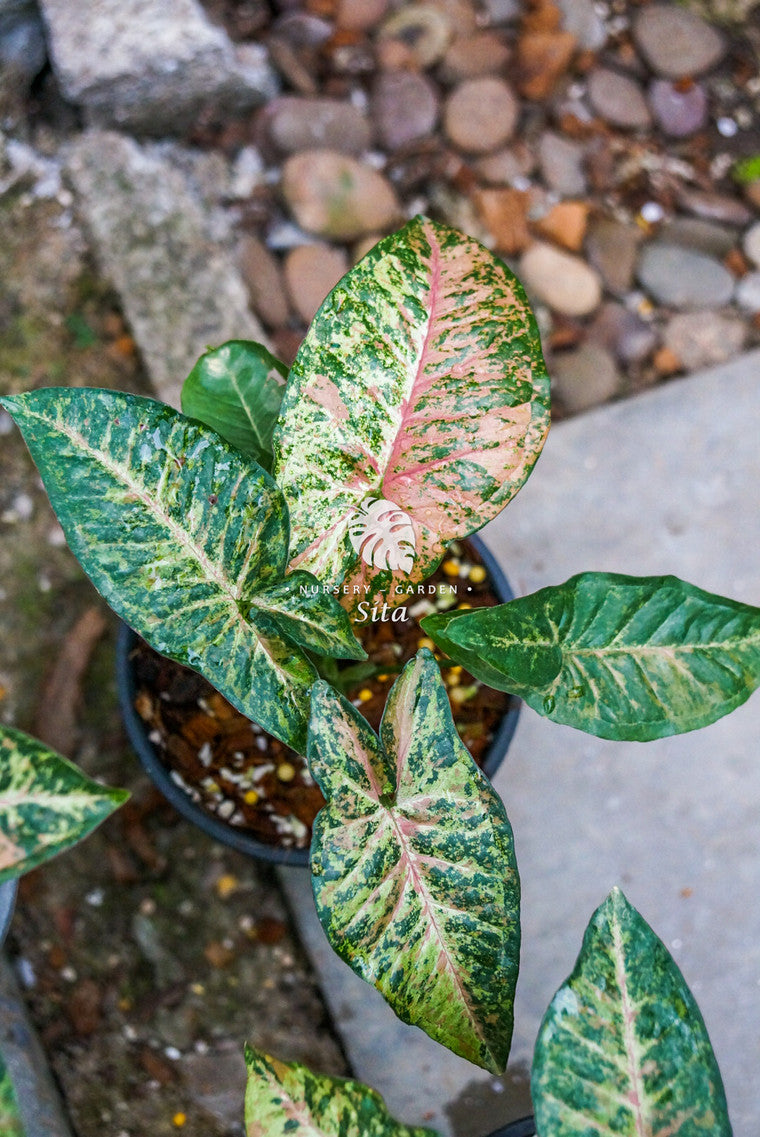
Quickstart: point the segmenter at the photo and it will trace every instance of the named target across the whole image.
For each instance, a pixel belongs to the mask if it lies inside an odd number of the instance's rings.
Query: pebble
[[[583,171],[585,152],[584,146],[551,131],[544,131],[539,143],[539,164],[543,177],[549,188],[564,196],[571,197],[582,197],[587,189],[586,177]]]
[[[504,80],[493,77],[485,77],[464,81],[456,87],[447,100],[444,112],[444,123],[446,132],[451,142],[467,153],[483,154],[495,150],[506,142],[513,134],[519,115],[519,104],[509,85]]]
[[[522,5],[520,0],[482,0],[481,7],[484,13],[484,18],[489,25],[500,25],[514,23],[522,13]]]
[[[558,395],[567,411],[574,413],[586,410],[608,400],[620,392],[621,376],[613,357],[604,347],[593,343],[586,343],[577,348],[555,354],[553,362],[552,383],[554,392]]]
[[[649,103],[656,122],[665,133],[671,137],[687,137],[702,129],[706,125],[708,108],[707,97],[704,87],[696,83],[682,89],[681,85],[662,79],[652,81],[648,93]]]
[[[619,302],[609,301],[601,306],[588,331],[589,339],[608,349],[624,364],[628,364],[640,362],[652,353],[658,342],[657,334],[653,327]]]
[[[321,149],[303,151],[286,159],[282,174],[282,193],[298,224],[308,232],[333,239],[349,241],[376,230],[385,230],[399,218],[399,204],[392,186],[380,173],[348,156],[333,150]]]
[[[659,235],[666,243],[679,245],[702,252],[720,259],[724,258],[737,243],[737,235],[736,230],[708,221],[697,218],[675,217],[664,223]]]
[[[291,249],[286,258],[284,269],[287,286],[294,308],[305,323],[309,324],[327,295],[350,268],[348,258],[344,250],[322,243],[316,243]]]
[[[629,129],[640,129],[649,126],[651,122],[651,116],[642,90],[634,79],[606,68],[598,68],[591,72],[588,81],[588,97],[595,112],[606,122],[619,127]]]
[[[527,290],[555,311],[568,316],[583,316],[592,312],[598,305],[601,299],[601,281],[596,271],[578,257],[543,242],[536,242],[523,254],[520,264],[520,276]]]
[[[325,147],[350,154],[360,154],[370,146],[371,130],[369,122],[361,110],[349,103],[332,99],[285,96],[276,99],[267,110],[269,138],[281,152],[288,154],[316,147]]]
[[[392,151],[410,143],[428,137],[434,129],[438,118],[438,98],[436,88],[426,76],[417,72],[403,70],[379,72],[372,98],[372,111],[381,144]]]
[[[248,233],[241,238],[238,248],[238,262],[241,274],[248,291],[251,306],[269,328],[279,328],[286,325],[290,315],[288,302],[285,294],[284,283],[279,263],[263,242]]]
[[[452,37],[453,31],[451,22],[447,14],[434,4],[413,3],[401,7],[386,20],[380,31],[379,42],[396,41],[403,46],[411,64],[423,69],[431,67],[442,58]]]
[[[338,28],[351,31],[368,31],[374,28],[385,16],[388,6],[388,0],[339,0],[335,16],[335,21]]]
[[[731,225],[743,226],[748,224],[754,219],[751,211],[737,199],[730,196],[708,191],[694,190],[683,188],[678,192],[678,204],[687,211],[699,217]]]
[[[744,276],[737,286],[736,293],[736,299],[739,305],[747,311],[754,313],[760,312],[760,271],[753,271]]]
[[[686,370],[695,370],[724,362],[741,351],[746,341],[747,330],[744,322],[740,319],[709,311],[678,313],[668,321],[663,334],[664,345],[675,353]]]
[[[440,78],[446,82],[455,82],[465,79],[495,74],[505,66],[510,57],[510,49],[499,35],[490,31],[483,31],[468,37],[461,37],[454,40],[447,50],[440,67]]]
[[[641,240],[641,231],[634,225],[608,217],[597,217],[590,223],[586,246],[586,251],[590,263],[600,274],[608,291],[617,296],[621,296],[629,291],[633,283],[639,245]]]
[[[693,12],[676,4],[669,5],[653,3],[643,8],[633,23],[633,35],[638,48],[655,73],[664,78],[675,79],[702,74],[719,62],[725,51],[725,44],[722,36],[711,26]]]
[[[642,252],[637,269],[638,278],[643,287],[658,303],[678,308],[705,307],[718,307],[731,302],[736,281],[720,262],[705,254],[678,246],[665,243],[653,243],[646,246]]]
[[[476,175],[485,182],[498,185],[510,185],[518,183],[517,188],[528,188],[522,185],[534,170],[536,164],[533,152],[522,140],[513,145],[475,160]]]
[[[600,50],[607,41],[607,29],[597,10],[597,6],[590,0],[559,0],[559,6],[562,11],[563,18],[562,25],[565,31],[571,33],[575,38],[579,49],[595,52]]]
[[[756,266],[760,267],[760,222],[755,222],[745,234],[743,240],[743,248],[746,255],[751,262]]]

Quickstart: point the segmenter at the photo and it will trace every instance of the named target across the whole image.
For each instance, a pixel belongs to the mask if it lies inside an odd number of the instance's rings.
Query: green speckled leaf
[[[238,709],[295,749],[304,752],[310,689],[317,672],[293,640],[298,622],[289,617],[287,635],[279,625],[276,613],[255,607],[257,595],[280,584],[287,565],[288,519],[282,496],[269,474],[209,429],[154,400],[109,391],[53,388],[2,400],[22,430],[71,547],[92,580],[117,613],[160,652],[196,669],[213,683]],[[334,596],[322,593],[310,604],[324,607],[323,635],[339,627],[337,650],[345,652],[348,623]],[[354,658],[364,656],[358,644]],[[312,639],[309,620],[306,639]]]
[[[251,617],[255,622],[257,612],[265,612],[272,616],[280,627],[300,644],[319,654],[335,658],[366,659],[366,653],[353,634],[349,617],[330,593],[326,593],[321,583],[311,573],[297,570],[285,577],[282,581],[259,592],[252,598]]]
[[[272,464],[272,433],[280,408],[288,369],[259,343],[233,339],[202,355],[184,383],[181,398],[182,409],[185,414],[210,426],[227,441],[270,471]]]
[[[583,573],[563,583],[496,607],[458,614],[437,614],[424,618],[422,627],[441,649],[491,687],[516,693],[541,715],[607,739],[647,741],[703,727],[741,705],[760,683],[760,609],[711,594],[671,576],[639,578],[615,574]]]
[[[16,1093],[9,1072],[1,1054],[0,1055],[0,1136],[5,1137],[25,1137],[25,1132],[20,1115]]]
[[[422,580],[432,572],[449,541],[477,531],[506,505],[531,472],[548,430],[549,386],[534,317],[518,280],[480,244],[445,226],[419,217],[377,245],[330,293],[314,320],[291,370],[274,439],[276,476],[291,509],[291,564],[311,571],[327,582],[359,587],[358,599],[394,598],[393,583]]]
[[[358,1082],[314,1073],[299,1063],[284,1063],[247,1046],[245,1054],[248,1076],[245,1099],[246,1137],[438,1137],[433,1130],[417,1127],[410,1128],[394,1121],[389,1115],[382,1099],[376,1091]]]
[[[732,1137],[721,1078],[701,1014],[684,979],[667,949],[618,889],[614,890],[591,918],[574,971],[555,996],[542,1022],[535,1050],[531,1087],[538,1133],[548,1137]]]
[[[13,728],[2,726],[0,730],[0,883],[29,871],[85,837],[130,796],[126,791],[103,786],[87,778],[72,764],[34,739]]]
[[[474,1063],[497,1073],[504,1070],[511,1040],[513,1000],[519,961],[519,883],[510,826],[502,803],[461,742],[453,723],[447,695],[433,656],[423,649],[406,667],[390,692],[378,738],[358,712],[323,681],[314,685],[309,733],[308,764],[327,801],[315,822],[311,853],[313,887],[319,917],[335,950],[362,977],[377,987],[399,1016]]]

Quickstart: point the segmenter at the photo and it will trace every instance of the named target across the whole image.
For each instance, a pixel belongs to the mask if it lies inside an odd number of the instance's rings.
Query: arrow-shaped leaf
[[[2,1056],[0,1053],[0,1133],[5,1137],[25,1137],[24,1128],[19,1111],[17,1095],[8,1069]]]
[[[314,685],[309,733],[308,764],[328,803],[316,819],[311,851],[313,886],[319,917],[335,950],[360,975],[377,987],[399,1016],[469,1060],[497,1073],[504,1070],[511,1040],[513,1000],[519,960],[519,884],[511,831],[503,805],[462,744],[455,729],[444,684],[432,655],[424,649],[408,664],[390,692],[378,738],[354,708],[323,681]]]
[[[227,441],[270,472],[272,465],[272,432],[278,416],[288,369],[259,343],[233,339],[202,355],[183,385],[181,401],[183,413],[211,427]]]
[[[449,541],[476,531],[499,512],[529,476],[549,428],[549,387],[535,320],[519,281],[480,244],[445,226],[419,217],[375,246],[336,286],[318,311],[291,370],[274,439],[276,476],[291,509],[291,565],[307,569],[331,584],[345,579],[358,598],[394,601],[396,581],[422,581],[433,571]]]
[[[515,693],[544,716],[604,738],[645,741],[701,728],[741,705],[760,683],[760,609],[714,595],[671,576],[639,578],[607,573],[583,573],[564,583],[495,607],[462,613],[432,615],[421,621],[425,631],[441,649],[490,686]]]
[[[61,852],[86,836],[129,797],[127,791],[105,787],[89,779],[75,766],[34,739],[13,728],[2,726],[0,730],[0,883],[19,876]]]
[[[358,1082],[314,1073],[299,1063],[284,1063],[247,1046],[245,1056],[248,1075],[245,1099],[246,1137],[438,1137],[433,1130],[417,1127],[411,1128],[395,1122],[388,1113],[382,1098],[376,1091]]]
[[[153,400],[106,390],[50,388],[0,401],[15,418],[24,435],[70,545],[93,582],[117,613],[158,651],[194,668],[212,682],[236,707],[293,748],[304,752],[310,689],[317,672],[294,641],[300,623],[294,611],[283,630],[276,611],[256,606],[257,597],[281,585],[287,562],[288,520],[284,499],[269,474],[206,427]],[[307,602],[304,640],[312,642],[314,614],[321,611],[323,642],[331,638],[332,654],[361,659],[365,654],[352,635],[348,619],[334,597],[321,591]]]
[[[588,1137],[589,1133],[634,1137],[732,1137],[721,1078],[701,1014],[684,979],[667,949],[618,889],[614,890],[591,918],[574,971],[555,996],[542,1022],[535,1050],[531,1085],[537,1132],[555,1137]]]

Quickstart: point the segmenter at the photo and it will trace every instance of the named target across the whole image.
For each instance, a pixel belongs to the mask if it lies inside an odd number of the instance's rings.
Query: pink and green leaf
[[[541,1025],[535,1049],[531,1086],[537,1132],[555,1137],[588,1137],[589,1133],[633,1137],[732,1137],[721,1077],[702,1016],[684,978],[662,942],[618,889],[614,889],[591,919],[573,972],[555,995]]]
[[[89,779],[73,764],[38,741],[13,728],[0,725],[0,883],[26,873],[84,838],[129,797],[127,791],[104,786]]]
[[[309,735],[308,764],[328,803],[316,818],[311,853],[313,887],[319,917],[334,949],[363,978],[377,987],[398,1015],[470,1061],[497,1073],[505,1068],[511,1040],[514,996],[519,960],[519,884],[511,829],[502,803],[462,743],[454,726],[445,687],[433,656],[423,649],[406,667],[390,692],[378,737],[355,708],[321,680],[313,689]]]
[[[299,1063],[284,1063],[250,1047],[246,1047],[245,1056],[248,1074],[245,1098],[245,1117],[246,1137],[438,1137],[433,1130],[417,1127],[410,1128],[395,1121],[389,1114],[381,1096],[374,1090],[356,1081],[314,1073]]]
[[[287,499],[291,517],[291,564],[311,571],[328,583],[360,587],[362,598],[392,597],[396,581],[425,579],[434,569],[449,541],[473,533],[502,510],[528,476],[542,447],[549,426],[549,386],[535,321],[521,285],[508,269],[481,245],[446,226],[418,217],[376,246],[330,293],[314,320],[293,364],[274,436],[275,475]]]

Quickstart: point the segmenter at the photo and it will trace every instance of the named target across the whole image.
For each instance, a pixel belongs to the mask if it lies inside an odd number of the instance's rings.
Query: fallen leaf
[[[516,72],[517,86],[520,93],[527,98],[536,100],[548,97],[560,76],[566,71],[572,58],[576,43],[575,36],[566,31],[538,32],[524,33],[518,41],[516,57]]]
[[[83,613],[65,637],[58,656],[43,685],[34,721],[33,732],[40,740],[62,755],[69,757],[73,754],[78,738],[77,717],[82,695],[82,681],[96,644],[104,633],[107,625],[105,617],[98,607],[92,606]]]

